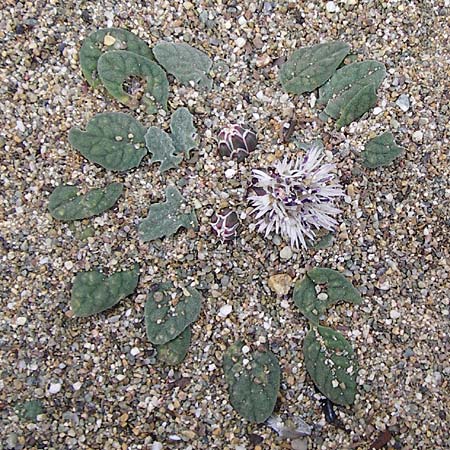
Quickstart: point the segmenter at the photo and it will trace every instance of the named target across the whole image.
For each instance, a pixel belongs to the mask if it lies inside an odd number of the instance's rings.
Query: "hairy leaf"
[[[88,83],[93,87],[97,87],[101,82],[98,76],[97,68],[98,60],[104,52],[112,50],[127,50],[146,58],[150,59],[154,59],[153,54],[151,50],[146,43],[134,34],[126,30],[117,28],[104,28],[91,33],[84,41],[81,47],[79,56],[82,72]]]
[[[151,163],[161,162],[159,169],[162,173],[172,168],[177,168],[182,159],[182,155],[177,155],[177,149],[174,147],[172,139],[169,134],[157,127],[152,126],[148,130],[145,136],[145,140],[148,151],[152,154]]]
[[[115,171],[124,171],[138,166],[147,152],[145,146],[145,140],[144,138],[146,130],[141,124],[132,117],[126,114],[117,112],[103,113],[97,115],[89,121],[85,132],[77,128],[72,128],[69,133],[69,142],[74,147],[85,157],[90,161],[98,164],[107,169]]]
[[[175,289],[172,283],[160,283],[152,288],[147,298],[145,309],[145,319],[147,335],[150,342],[157,345],[165,344],[171,341],[181,334],[189,325],[197,319],[200,313],[202,300],[201,294],[195,288],[189,287],[182,289]]]
[[[319,390],[330,400],[334,403],[340,405],[351,405],[354,401],[356,390],[356,379],[358,367],[357,362],[351,344],[339,333],[327,327],[318,326],[311,329],[305,338],[303,347],[305,364],[307,370]]]
[[[178,190],[173,186],[166,187],[166,202],[154,204],[150,206],[147,218],[142,221],[139,226],[139,236],[144,242],[175,234],[180,227],[197,229],[198,225],[197,219],[195,213],[186,205],[185,201]]]
[[[184,153],[189,160],[191,150],[197,147],[197,143],[194,138],[196,134],[196,129],[193,125],[193,117],[187,108],[182,107],[178,109],[172,114],[170,127],[172,132],[171,137],[177,153]]]
[[[157,357],[159,361],[169,365],[176,365],[182,362],[186,356],[188,351],[191,340],[191,330],[189,325],[185,330],[174,339],[166,343],[157,346]]]
[[[230,402],[240,415],[250,421],[258,423],[264,422],[272,413],[274,409],[280,384],[280,369],[277,359],[274,354],[269,351],[263,352],[258,351],[245,353],[241,352],[244,346],[243,342],[239,341],[230,347],[224,355],[223,364],[223,368],[228,387],[230,398]]]
[[[370,140],[366,143],[364,151],[362,153],[364,165],[369,168],[375,168],[391,164],[393,160],[401,154],[403,150],[402,147],[396,145],[392,133],[386,132]]]
[[[75,186],[62,185],[55,188],[49,198],[49,210],[52,216],[56,219],[66,221],[78,220],[94,216],[100,214],[113,206],[121,195],[123,191],[123,185],[120,183],[112,183],[101,189],[95,189],[89,190],[85,195],[78,195],[79,188]]]
[[[177,80],[186,85],[191,85],[191,82],[201,88],[211,89],[212,81],[207,76],[212,64],[212,60],[204,53],[196,49],[185,43],[178,43],[160,42],[154,47],[153,52],[157,61],[168,72],[175,76]]]
[[[128,51],[122,50],[120,51],[112,51],[104,53],[99,59],[97,68],[101,81],[112,96],[120,102],[131,108],[137,108],[142,102],[147,108],[147,112],[154,113],[157,111],[155,101],[161,105],[164,109],[167,109],[168,89],[168,81],[165,73],[158,64],[148,59]],[[145,93],[140,100],[135,96],[131,95],[124,91],[123,84],[128,78],[134,76],[145,79],[146,83]]]
[[[310,92],[324,84],[330,78],[349,52],[350,48],[348,44],[340,41],[335,41],[297,49],[280,69],[279,75],[282,86],[288,93],[301,94],[305,92]]]
[[[139,275],[139,267],[136,265],[134,269],[126,271],[117,272],[108,277],[97,271],[91,271],[78,273],[75,277],[71,294],[71,306],[76,317],[86,317],[110,308],[116,304],[122,299],[133,293],[137,286]]]

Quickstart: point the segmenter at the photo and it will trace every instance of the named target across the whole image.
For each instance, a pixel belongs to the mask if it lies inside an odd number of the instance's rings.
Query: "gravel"
[[[0,290],[0,449],[20,449],[289,449],[293,446],[267,426],[246,423],[230,406],[221,367],[224,350],[239,337],[250,347],[267,344],[279,359],[283,377],[276,412],[283,420],[301,419],[313,427],[312,435],[293,444],[301,449],[366,449],[388,428],[389,448],[416,449],[450,449],[447,427],[450,367],[448,338],[450,251],[448,243],[450,219],[448,51],[449,31],[447,2],[286,2],[161,1],[151,2],[18,2],[7,0],[0,11],[2,126],[0,130],[2,196],[0,200],[1,285]],[[138,169],[117,175],[88,162],[68,144],[68,130],[75,125],[83,127],[94,114],[104,111],[131,112],[101,91],[89,88],[82,78],[77,57],[81,42],[91,31],[106,26],[124,27],[152,45],[162,39],[189,43],[212,56],[214,88],[207,94],[171,81],[169,110],[186,105],[194,115],[201,142],[191,161],[163,175],[146,158]],[[294,140],[310,142],[320,137],[324,142],[328,158],[336,164],[346,193],[340,225],[330,247],[297,252],[276,236],[266,238],[256,232],[245,196],[253,168],[266,167],[284,155],[298,152]],[[352,408],[336,408],[340,426],[326,424],[319,397],[304,369],[301,344],[309,325],[294,307],[290,294],[276,294],[268,284],[270,276],[286,273],[294,283],[315,265],[338,269],[359,288],[364,300],[360,306],[336,305],[323,322],[340,330],[354,346],[360,366],[357,398]],[[373,58],[386,64],[388,74],[378,93],[377,115],[372,111],[340,132],[318,119],[315,95],[288,96],[277,82],[278,67],[297,47],[339,38],[349,43],[357,60]],[[185,361],[175,368],[158,365],[155,350],[146,338],[142,315],[149,285],[177,277],[202,290],[204,298],[202,315],[193,326],[192,343]],[[138,263],[142,274],[137,292],[109,310],[88,319],[73,318],[69,304],[71,281],[77,272],[100,267],[108,274]],[[71,223],[56,222],[47,211],[48,196],[61,182],[92,188],[119,180],[125,185],[124,195],[113,209],[97,217]],[[163,200],[164,185],[176,183],[196,210],[200,225],[199,231],[181,231],[171,238],[148,243],[138,241],[136,224],[147,215],[149,204]],[[238,165],[219,157],[215,137],[222,126],[241,121],[258,131],[259,146],[244,163]],[[390,166],[375,170],[364,169],[359,156],[365,141],[389,129],[406,152]],[[224,207],[236,208],[243,223],[236,241],[221,243],[210,230],[210,215]],[[140,110],[130,113],[144,124],[168,127],[168,114],[147,115]],[[22,416],[21,405],[38,399],[44,411],[33,421]],[[291,142],[281,143],[283,124],[295,117],[297,123]]]

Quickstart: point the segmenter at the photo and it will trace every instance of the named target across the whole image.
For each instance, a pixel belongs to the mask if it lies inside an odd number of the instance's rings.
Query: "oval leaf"
[[[144,242],[175,234],[180,227],[197,229],[198,225],[197,218],[193,211],[186,207],[185,201],[178,190],[173,185],[166,188],[166,202],[154,204],[150,206],[148,216],[140,223],[138,232],[140,239]]]
[[[133,293],[137,286],[139,275],[139,267],[135,266],[133,270],[118,272],[108,277],[97,271],[92,271],[77,273],[74,280],[71,295],[71,306],[76,317],[86,317],[105,310],[115,305],[122,299]]]
[[[168,81],[165,72],[155,62],[131,52],[127,51],[111,51],[103,54],[99,59],[98,64],[98,72],[102,82],[110,94],[121,103],[131,108],[137,108],[142,102],[147,108],[147,112],[154,113],[157,111],[155,101],[159,103],[164,109],[167,109],[168,89]],[[136,97],[124,92],[123,85],[127,78],[134,76],[144,79],[146,83],[145,93],[140,100]]]
[[[72,128],[69,133],[69,142],[74,147],[85,157],[90,161],[98,164],[107,169],[117,171],[124,171],[138,166],[147,152],[144,138],[146,130],[141,124],[132,117],[126,114],[117,112],[111,113],[102,113],[97,115],[89,121],[85,132],[77,128]]]
[[[89,84],[94,87],[98,86],[101,82],[98,77],[97,66],[99,57],[105,52],[112,50],[127,50],[149,59],[154,59],[153,54],[151,50],[146,43],[134,34],[126,30],[115,28],[104,28],[90,34],[84,41],[80,50],[80,63],[82,72]]]
[[[402,147],[396,145],[392,133],[386,132],[370,140],[366,143],[364,151],[362,153],[364,165],[369,168],[375,168],[391,164],[393,160],[401,154],[403,150]]]
[[[153,52],[156,59],[161,66],[169,73],[175,76],[177,80],[186,85],[190,86],[191,82],[201,88],[211,89],[212,84],[212,80],[208,79],[207,74],[211,68],[212,64],[212,60],[204,53],[196,49],[185,43],[178,43],[160,42],[154,47]]]
[[[160,283],[159,285],[155,285],[152,290],[148,295],[145,307],[145,319],[147,335],[150,342],[157,345],[165,344],[179,336],[188,326],[198,318],[200,312],[202,296],[195,288],[189,287],[183,289],[183,291],[174,288],[172,283]]]
[[[326,397],[334,403],[340,405],[351,405],[354,401],[356,390],[356,377],[358,368],[354,353],[351,344],[339,333],[327,327],[317,326],[310,330],[305,339],[303,349],[306,368],[311,377],[318,388]]]
[[[193,125],[193,117],[187,108],[181,107],[174,112],[171,118],[171,125],[170,123],[172,141],[177,153],[184,153],[189,160],[190,156],[190,150],[191,150],[197,147],[197,143],[194,138],[196,134],[196,129]]]
[[[350,48],[348,44],[340,41],[335,41],[302,48],[294,51],[294,52],[285,64],[281,66],[279,76],[282,86],[286,92],[297,94],[301,94],[305,92],[310,92],[321,86],[330,78],[349,52]]]
[[[270,351],[262,352],[257,351],[243,354],[242,349],[244,345],[240,340],[230,347],[224,355],[223,366],[226,381],[227,381],[231,404],[241,416],[252,422],[260,423],[265,421],[272,413],[275,405],[280,384],[280,370],[277,358]]]
[[[148,151],[152,154],[151,163],[160,162],[161,164],[159,168],[160,172],[162,173],[172,168],[177,168],[182,159],[182,155],[176,156],[177,151],[173,144],[172,138],[165,132],[157,127],[150,127],[145,136],[145,140]]]
[[[189,325],[183,332],[174,339],[164,344],[157,346],[157,357],[159,361],[168,365],[176,365],[182,362],[186,356],[190,344],[191,338],[191,330]]]
[[[123,185],[120,183],[112,183],[102,189],[95,189],[89,190],[85,195],[78,195],[79,188],[75,186],[63,185],[56,187],[49,198],[49,210],[52,216],[56,219],[66,221],[79,220],[100,214],[113,206],[121,195],[123,191]]]
[[[318,324],[321,315],[331,306],[341,301],[346,301],[350,303],[357,304],[361,304],[361,297],[359,293],[345,277],[335,270],[324,268],[316,268],[309,271],[303,280],[297,282],[294,289],[293,296],[293,300],[303,314],[314,324]],[[322,285],[321,294],[323,293],[325,298],[319,297],[316,292],[316,285]]]

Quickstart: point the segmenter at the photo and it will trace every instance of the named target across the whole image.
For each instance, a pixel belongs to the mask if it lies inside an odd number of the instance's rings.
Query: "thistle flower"
[[[249,154],[251,152],[255,150],[257,143],[256,134],[251,130],[243,126],[235,124],[225,128],[219,133],[219,152],[221,156],[235,158],[238,162],[242,162]]]
[[[258,232],[265,233],[266,238],[272,231],[289,240],[292,247],[297,248],[301,245],[306,248],[306,240],[314,241],[316,229],[323,228],[331,231],[335,229],[337,222],[334,217],[342,211],[334,206],[335,199],[344,195],[342,190],[333,173],[335,166],[331,164],[321,164],[323,158],[321,148],[316,145],[308,150],[305,156],[292,160],[285,159],[277,162],[275,166],[266,170],[260,169],[253,170],[252,193],[248,198],[254,208],[252,212],[257,220]]]
[[[234,238],[236,234],[238,228],[240,224],[238,216],[236,212],[228,208],[224,209],[224,210],[214,214],[211,219],[211,226],[220,238],[223,241],[230,240]]]

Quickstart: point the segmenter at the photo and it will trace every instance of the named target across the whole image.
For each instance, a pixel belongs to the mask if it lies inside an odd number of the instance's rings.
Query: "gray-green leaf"
[[[99,59],[97,68],[101,81],[112,96],[120,102],[131,108],[137,108],[142,102],[147,108],[147,112],[154,113],[157,111],[155,101],[161,105],[164,109],[167,109],[168,91],[168,81],[165,73],[159,65],[152,61],[129,51],[122,50],[120,51],[112,51],[104,53]],[[144,79],[146,83],[145,93],[140,100],[136,97],[124,92],[123,85],[127,78],[134,76]]]
[[[330,400],[334,403],[340,405],[349,405],[354,402],[356,390],[356,378],[358,369],[358,365],[351,344],[338,332],[326,327],[318,326],[311,329],[305,338],[303,347],[305,364],[307,370],[319,390]]]
[[[133,293],[137,286],[139,275],[139,267],[136,265],[132,270],[117,272],[112,275],[107,277],[98,271],[92,271],[77,273],[74,280],[71,295],[71,306],[76,317],[86,317],[110,308],[116,304],[122,299]]]
[[[304,278],[296,283],[293,294],[293,300],[303,314],[314,324],[318,324],[321,315],[331,306],[341,301],[357,304],[361,304],[361,297],[359,293],[345,277],[335,270],[324,268],[316,268],[309,271]],[[324,285],[319,296],[316,292],[315,285]]]
[[[336,71],[334,75],[319,90],[319,95],[318,104],[326,104],[325,113],[335,119],[339,119],[339,125],[344,126],[348,124],[353,120],[359,117],[374,106],[376,99],[375,92],[381,84],[386,74],[385,66],[381,63],[371,60],[358,62],[347,65]]]
[[[165,191],[166,197],[166,202],[154,204],[150,206],[147,218],[142,221],[139,226],[139,236],[144,242],[175,234],[180,227],[197,229],[198,225],[197,219],[195,213],[186,205],[185,201],[175,186],[168,186]]]
[[[258,423],[264,422],[272,413],[275,406],[280,383],[280,370],[277,358],[270,351],[262,352],[256,351],[243,354],[242,350],[244,346],[243,342],[238,341],[229,348],[224,355],[223,364],[223,368],[229,391],[230,401],[232,405],[240,415],[250,421]]]
[[[176,365],[182,362],[186,356],[188,351],[191,339],[191,330],[189,325],[183,332],[174,339],[164,344],[156,346],[157,348],[157,357],[159,361],[168,365]]]
[[[104,52],[112,50],[127,50],[146,58],[150,59],[154,59],[152,52],[146,43],[134,34],[126,30],[117,28],[105,28],[91,33],[84,41],[80,50],[80,63],[82,72],[89,84],[96,88],[101,82],[98,78],[97,68],[98,60]]]
[[[35,400],[30,400],[16,406],[17,411],[18,409],[18,414],[21,419],[29,421],[36,422],[38,416],[44,413],[42,401],[33,399]]]
[[[200,313],[202,300],[201,294],[195,288],[189,287],[182,289],[175,289],[171,283],[160,283],[152,288],[147,298],[145,309],[145,319],[147,335],[150,342],[157,345],[165,344],[179,336],[189,325],[197,319]]]
[[[194,138],[196,134],[196,129],[193,125],[193,117],[187,108],[181,107],[174,112],[171,118],[171,125],[170,123],[172,141],[177,153],[184,153],[189,160],[191,150],[197,147],[197,143]]]
[[[151,126],[145,135],[145,140],[148,151],[152,154],[151,163],[160,162],[161,164],[159,168],[160,172],[162,173],[172,168],[177,168],[182,159],[182,155],[177,155],[177,151],[169,134],[157,127]]]
[[[154,56],[160,65],[168,72],[172,74],[182,83],[189,86],[191,82],[195,83],[198,87],[203,88],[210,89],[213,81],[206,77],[212,65],[212,60],[204,53],[192,47],[185,43],[179,43],[159,42],[153,49]]]
[[[113,206],[121,195],[123,191],[123,185],[120,183],[112,183],[101,189],[95,189],[89,190],[85,195],[78,195],[79,190],[77,186],[62,185],[55,188],[49,198],[49,210],[52,216],[56,219],[66,221],[79,220],[100,214]]]
[[[348,44],[340,41],[335,41],[302,48],[294,51],[294,52],[285,64],[281,66],[279,76],[281,84],[286,91],[290,93],[299,94],[306,92],[310,92],[321,86],[330,78],[349,52],[350,48]]]
[[[72,128],[69,133],[69,142],[74,147],[85,157],[90,161],[98,164],[107,169],[115,171],[124,171],[138,166],[147,152],[144,138],[146,130],[141,124],[132,117],[126,114],[117,112],[103,113],[97,115],[89,121],[85,132],[77,128]]]
[[[369,168],[375,168],[391,164],[393,160],[401,154],[403,150],[403,148],[395,144],[393,135],[389,132],[386,132],[370,140],[366,143],[364,151],[362,153],[364,165]]]

